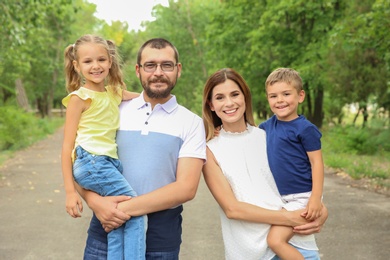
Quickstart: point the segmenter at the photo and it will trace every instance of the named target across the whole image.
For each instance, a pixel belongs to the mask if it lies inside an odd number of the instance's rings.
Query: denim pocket
[[[73,165],[73,175],[75,180],[80,184],[81,181],[89,176],[91,169],[91,161],[93,160],[94,156],[90,154],[82,148],[80,146],[76,148],[76,158]]]

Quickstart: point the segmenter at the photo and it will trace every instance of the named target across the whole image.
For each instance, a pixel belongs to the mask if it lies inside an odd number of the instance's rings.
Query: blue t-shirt
[[[275,115],[258,126],[266,131],[267,145],[267,153],[270,167],[279,191],[281,195],[285,195],[297,193],[308,192],[312,190],[312,171],[310,161],[306,152],[316,151],[321,149],[321,140],[322,135],[316,126],[301,115],[297,118],[291,121],[279,121]]]

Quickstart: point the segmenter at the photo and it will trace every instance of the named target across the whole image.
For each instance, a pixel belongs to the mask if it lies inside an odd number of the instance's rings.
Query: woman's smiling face
[[[222,122],[225,130],[233,132],[240,132],[246,129],[246,124],[244,115],[246,110],[245,96],[239,87],[234,81],[228,79],[222,83],[217,85],[213,88],[212,93],[210,105],[211,110],[215,112]]]

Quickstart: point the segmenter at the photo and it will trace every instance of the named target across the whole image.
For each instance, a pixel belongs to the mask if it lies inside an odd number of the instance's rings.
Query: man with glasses
[[[123,102],[120,107],[120,127],[117,134],[118,154],[123,166],[123,174],[139,196],[128,200],[124,196],[114,197],[103,197],[88,191],[80,191],[90,207],[95,213],[90,225],[84,259],[106,259],[107,247],[106,233],[122,224],[131,216],[148,215],[147,242],[146,259],[178,259],[181,241],[182,204],[194,198],[199,182],[202,167],[206,159],[206,149],[204,127],[201,118],[177,103],[176,98],[171,92],[181,74],[182,66],[179,62],[178,50],[169,41],[159,38],[154,38],[144,43],[138,52],[136,68],[136,73],[144,89],[140,96],[132,100]]]

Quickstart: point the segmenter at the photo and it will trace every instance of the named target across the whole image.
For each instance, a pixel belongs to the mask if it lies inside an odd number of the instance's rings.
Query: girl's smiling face
[[[74,61],[74,65],[78,73],[80,73],[85,79],[85,83],[84,87],[99,91],[104,91],[105,80],[109,73],[110,68],[112,63],[107,50],[103,45],[94,43],[86,43],[79,46],[78,51],[78,57],[77,61]]]

